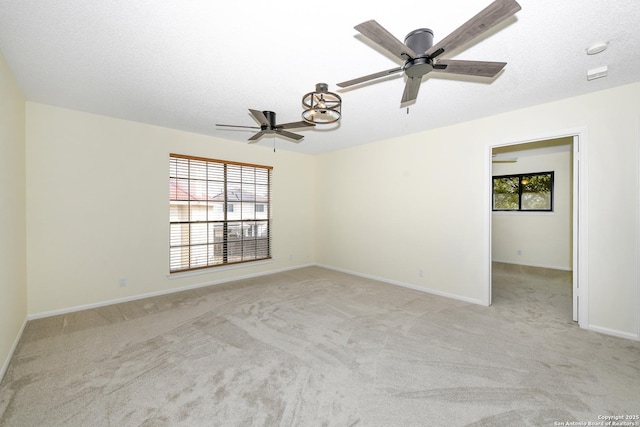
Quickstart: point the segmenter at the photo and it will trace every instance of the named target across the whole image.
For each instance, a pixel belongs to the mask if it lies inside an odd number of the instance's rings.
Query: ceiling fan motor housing
[[[274,130],[276,126],[276,113],[271,111],[263,111],[263,113],[265,117],[269,123],[269,125],[261,125],[261,130]]]
[[[405,45],[412,49],[415,53],[419,55],[417,58],[409,58],[405,63],[403,67],[406,75],[412,78],[416,77],[419,78],[433,70],[433,61],[425,52],[433,46],[433,33],[431,29],[423,28],[410,32],[405,38]]]
[[[419,55],[423,54],[429,49],[433,46],[433,31],[427,28],[420,28],[422,29],[417,29],[411,32],[406,36],[404,41],[406,46],[410,48]]]

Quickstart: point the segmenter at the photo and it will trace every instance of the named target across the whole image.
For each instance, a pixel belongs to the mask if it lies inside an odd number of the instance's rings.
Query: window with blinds
[[[174,154],[170,154],[170,269],[171,273],[267,259],[271,259],[271,177],[272,167],[239,163]]]

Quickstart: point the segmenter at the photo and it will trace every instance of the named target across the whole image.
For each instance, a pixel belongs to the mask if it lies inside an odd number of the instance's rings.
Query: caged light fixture
[[[320,124],[329,124],[337,122],[341,117],[341,97],[334,93],[328,91],[328,85],[325,83],[318,83],[314,92],[307,93],[301,100],[305,109],[302,114],[302,118],[309,123]]]

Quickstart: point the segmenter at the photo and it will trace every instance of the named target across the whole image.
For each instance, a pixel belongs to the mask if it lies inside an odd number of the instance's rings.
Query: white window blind
[[[174,154],[170,154],[170,269],[171,273],[267,259],[271,259],[271,179],[272,167],[248,164]]]

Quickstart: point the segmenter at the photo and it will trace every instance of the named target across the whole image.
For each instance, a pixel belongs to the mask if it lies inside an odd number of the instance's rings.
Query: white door
[[[578,136],[573,136],[573,193],[572,210],[573,214],[572,223],[572,258],[572,285],[573,289],[572,293],[573,299],[573,320],[579,322],[579,270],[580,272],[579,263],[579,232],[580,228],[579,219],[579,204],[580,184],[579,180],[580,172],[580,142]]]

